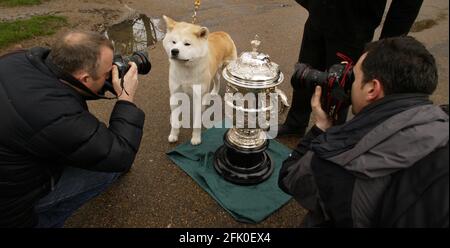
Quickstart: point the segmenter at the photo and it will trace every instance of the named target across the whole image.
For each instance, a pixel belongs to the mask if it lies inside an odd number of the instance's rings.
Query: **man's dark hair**
[[[106,37],[98,33],[81,31],[74,31],[63,35],[62,38],[58,39],[51,48],[49,56],[53,63],[57,65],[66,72],[71,74],[79,70],[84,69],[95,79],[99,78],[98,72],[100,53],[101,47],[106,47],[113,50],[113,45]]]
[[[412,37],[408,36],[404,37],[397,37],[384,39],[367,44],[364,52],[368,53],[362,64],[362,70],[364,74],[364,82],[374,79],[378,79],[383,85],[385,95],[404,93],[417,93],[432,94],[436,88],[438,81],[437,70],[435,60],[432,54],[426,49],[424,45]]]

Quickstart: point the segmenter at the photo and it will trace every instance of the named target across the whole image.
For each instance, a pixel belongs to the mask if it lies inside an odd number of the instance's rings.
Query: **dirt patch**
[[[48,36],[34,37],[16,44],[12,44],[4,48],[0,49],[0,54],[6,53],[19,47],[27,48],[37,46],[50,46],[59,35],[69,30],[81,30],[100,31],[106,26],[111,25],[116,22],[127,18],[134,11],[125,4],[121,0],[115,1],[98,0],[92,1],[83,0],[79,1],[70,1],[70,3],[66,0],[51,0],[38,5],[14,7],[0,7],[0,21],[6,21],[29,18],[38,15],[54,15],[67,17],[68,22],[67,26],[57,31],[54,35]]]
[[[437,18],[433,19],[426,19],[418,21],[415,22],[411,28],[410,32],[414,33],[415,32],[420,32],[424,30],[429,29],[436,25],[441,21],[445,20],[447,16],[447,14],[445,13],[440,13]]]

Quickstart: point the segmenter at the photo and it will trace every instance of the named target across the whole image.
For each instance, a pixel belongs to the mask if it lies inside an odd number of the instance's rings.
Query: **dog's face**
[[[182,63],[191,62],[195,61],[206,56],[208,52],[208,42],[207,40],[209,32],[207,28],[183,22],[177,22],[170,18],[165,16],[163,16],[166,23],[167,32],[163,41],[163,45],[168,56],[170,60]]]

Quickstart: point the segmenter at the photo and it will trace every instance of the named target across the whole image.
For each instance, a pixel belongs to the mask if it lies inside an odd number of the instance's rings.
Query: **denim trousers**
[[[45,196],[38,201],[35,207],[35,211],[38,217],[38,221],[37,228],[56,228],[63,227],[66,220],[69,217],[81,206],[107,189],[122,173],[100,172],[93,171],[72,167],[65,167],[60,178],[52,190]]]

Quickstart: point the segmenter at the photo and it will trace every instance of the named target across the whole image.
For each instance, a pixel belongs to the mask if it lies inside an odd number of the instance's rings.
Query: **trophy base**
[[[266,150],[270,141],[266,140],[265,144],[259,149],[245,149],[239,148],[232,144],[224,137],[224,144],[215,152],[214,161],[215,170],[226,180],[232,183],[240,185],[254,185],[262,182],[269,178],[273,171],[274,167],[273,162]]]

